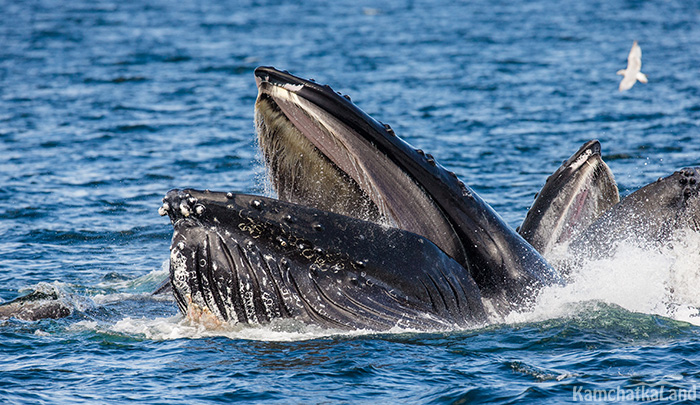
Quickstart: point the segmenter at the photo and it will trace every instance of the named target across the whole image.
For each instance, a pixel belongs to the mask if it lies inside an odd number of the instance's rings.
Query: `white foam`
[[[191,321],[180,315],[171,317],[151,319],[143,318],[125,318],[106,328],[94,323],[83,322],[80,327],[133,336],[141,336],[147,339],[158,340],[167,340],[187,338],[192,339],[207,337],[221,336],[236,339],[268,341],[302,341],[340,335],[345,336],[357,336],[376,333],[376,331],[363,330],[349,331],[332,330],[303,324],[289,320],[280,320],[264,326],[236,325],[225,324],[218,327]],[[411,332],[411,330],[391,330],[390,333]]]
[[[507,323],[529,322],[570,316],[572,311],[576,311],[576,303],[595,301],[618,305],[632,312],[659,315],[678,320],[700,325],[700,295],[697,290],[700,285],[700,233],[680,230],[664,247],[643,248],[627,243],[622,243],[612,257],[589,261],[582,264],[572,275],[572,280],[565,286],[546,287],[539,295],[533,310],[525,313],[513,313],[505,319]]]

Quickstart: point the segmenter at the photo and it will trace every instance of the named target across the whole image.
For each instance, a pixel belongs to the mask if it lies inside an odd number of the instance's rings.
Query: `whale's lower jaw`
[[[174,295],[182,313],[199,318],[207,317],[222,322],[253,325],[266,324],[276,319],[290,319],[331,329],[362,329],[382,331],[395,328],[418,330],[443,330],[478,326],[485,322],[486,316],[478,289],[466,270],[425,238],[402,230],[286,202],[256,196],[189,190],[173,190],[165,197],[163,213],[169,214],[175,229],[171,250],[170,266]]]

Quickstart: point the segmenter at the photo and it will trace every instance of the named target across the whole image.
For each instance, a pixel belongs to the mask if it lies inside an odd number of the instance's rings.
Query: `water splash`
[[[700,326],[700,296],[697,292],[697,287],[700,283],[700,233],[680,229],[666,243],[659,247],[643,247],[630,242],[621,242],[612,257],[581,262],[571,275],[571,281],[565,286],[556,286],[545,288],[538,297],[534,309],[528,312],[515,313],[506,318],[506,323],[533,322],[549,319],[574,316],[586,307],[581,304],[593,301],[617,305],[629,311],[662,316]]]

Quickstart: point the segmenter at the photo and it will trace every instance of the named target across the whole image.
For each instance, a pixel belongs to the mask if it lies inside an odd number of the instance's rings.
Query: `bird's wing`
[[[635,74],[641,70],[641,62],[642,52],[640,47],[635,40],[628,56],[628,65],[626,70],[629,72],[635,72]]]
[[[636,75],[632,74],[625,74],[625,76],[624,77],[620,83],[619,87],[619,91],[624,91],[629,89],[634,86],[637,80]]]

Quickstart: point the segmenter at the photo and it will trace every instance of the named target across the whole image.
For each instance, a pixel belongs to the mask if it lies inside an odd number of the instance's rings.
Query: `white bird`
[[[643,83],[647,83],[647,78],[645,74],[641,72],[641,59],[642,53],[637,41],[634,41],[633,45],[628,56],[628,63],[627,68],[617,71],[617,75],[623,75],[624,77],[620,83],[619,87],[619,91],[624,91],[633,87],[637,80]]]

